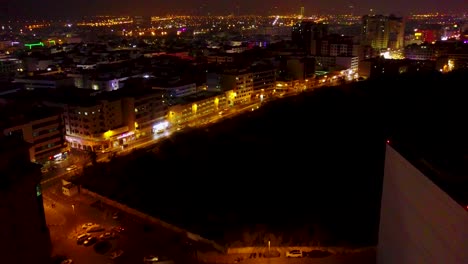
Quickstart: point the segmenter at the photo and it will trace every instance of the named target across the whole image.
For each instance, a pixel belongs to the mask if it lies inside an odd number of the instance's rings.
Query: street
[[[90,159],[88,153],[72,150],[67,159],[56,162],[51,162],[43,174],[42,186],[46,219],[50,230],[53,247],[53,255],[59,255],[69,257],[77,264],[84,263],[143,263],[143,257],[151,255],[168,257],[179,263],[191,263],[193,254],[198,249],[205,248],[205,245],[195,245],[189,246],[181,238],[180,234],[176,234],[158,226],[144,223],[141,219],[119,212],[119,219],[113,219],[112,215],[118,211],[107,206],[95,206],[96,200],[84,194],[79,194],[73,197],[68,197],[61,193],[61,179],[80,174],[83,167],[90,163]],[[254,111],[262,106],[261,103],[295,95],[302,91],[292,90],[269,97],[265,101],[254,100],[247,104],[238,105],[220,113],[216,112],[186,124],[182,128],[172,127],[162,133],[156,133],[148,137],[137,139],[131,142],[124,148],[118,148],[106,153],[97,153],[97,161],[106,161],[113,155],[125,155],[136,149],[149,148],[161,140],[170,136],[185,127],[200,127],[250,111]],[[125,229],[118,238],[109,241],[111,248],[104,254],[96,252],[92,246],[77,245],[77,235],[85,233],[82,225],[86,223],[93,223],[101,225],[107,232],[118,225]],[[305,259],[300,262],[283,258],[276,259],[245,260],[244,263],[343,263],[341,262],[317,262],[313,259]],[[115,259],[110,260],[110,253],[117,250],[123,250],[123,254]],[[230,259],[233,256],[224,256],[221,261],[216,260],[216,263],[232,263]],[[104,232],[97,232],[97,237]]]
[[[59,161],[52,161],[48,167],[47,171],[43,173],[43,178],[41,182],[42,188],[46,189],[59,183],[61,179],[65,179],[81,172],[82,168],[91,162],[88,154],[82,151],[77,150],[73,150],[67,159]],[[104,153],[97,153],[97,161],[100,162],[108,160],[113,155],[125,155],[136,149],[148,148],[182,129],[175,127],[171,127],[162,133],[156,133],[150,136],[130,141],[125,148],[119,147]],[[202,117],[202,121],[196,120],[183,125],[183,127],[199,127],[218,122],[221,120],[232,117],[253,109],[256,109],[261,106],[261,102],[255,101],[247,104],[239,105],[233,107],[227,111],[222,115],[218,114],[218,112],[208,115]],[[74,165],[77,168],[70,170]]]
[[[339,85],[338,79],[331,76],[326,81],[320,82],[315,85],[310,85],[305,89],[301,89],[297,88],[271,94],[263,100],[257,99],[252,99],[249,103],[236,105],[225,111],[221,114],[217,112],[208,115],[200,116],[201,120],[198,119],[181,125],[180,127],[170,127],[162,133],[158,133],[131,141],[124,147],[118,147],[107,151],[103,153],[97,152],[97,162],[107,161],[113,155],[125,155],[136,149],[149,148],[158,142],[187,127],[199,127],[208,125],[249,111],[253,111],[257,109],[267,102],[276,100],[300,94],[301,92],[310,91],[314,89],[328,85],[332,86]],[[60,161],[52,161],[47,166],[47,170],[43,173],[42,188],[46,189],[63,179],[80,173],[82,168],[90,162],[89,154],[83,151],[77,150],[73,150],[67,159]],[[73,170],[66,170],[74,166],[77,166]]]

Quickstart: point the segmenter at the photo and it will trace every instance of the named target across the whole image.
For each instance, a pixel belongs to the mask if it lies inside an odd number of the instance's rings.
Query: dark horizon
[[[298,14],[300,7],[305,6],[305,15],[320,14],[350,14],[363,15],[369,13],[370,9],[379,14],[395,14],[399,16],[405,16],[414,13],[430,13],[437,12],[444,13],[463,12],[464,6],[462,0],[446,0],[443,5],[436,1],[426,1],[423,5],[414,2],[402,1],[382,2],[377,5],[368,0],[351,1],[339,0],[343,3],[325,1],[321,0],[313,4],[305,4],[297,0],[287,2],[273,1],[266,8],[261,1],[247,1],[243,0],[233,1],[222,0],[214,3],[204,0],[180,0],[172,1],[163,7],[159,1],[134,0],[130,9],[126,2],[122,0],[101,0],[97,1],[89,0],[76,1],[64,0],[45,0],[41,1],[29,0],[18,0],[14,1],[1,1],[6,2],[0,10],[0,17],[11,19],[52,19],[66,18],[75,19],[85,16],[108,15],[164,15],[168,14],[187,15],[226,15],[233,14],[248,15]]]

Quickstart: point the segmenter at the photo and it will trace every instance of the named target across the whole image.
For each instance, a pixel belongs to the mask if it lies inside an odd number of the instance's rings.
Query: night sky
[[[299,6],[305,6],[306,14],[352,13],[359,15],[366,14],[371,7],[378,13],[386,14],[407,15],[413,12],[417,13],[438,11],[443,12],[467,12],[466,0],[415,0],[411,1],[405,0],[378,1],[374,0],[315,0],[311,1],[291,0],[185,0],[64,0],[0,0],[0,18],[28,17],[43,18],[74,17],[89,16],[101,14],[118,15],[124,14],[133,15],[151,15],[182,14],[205,15],[209,13],[213,15],[226,15],[231,13],[238,14],[258,14],[263,15],[276,14],[299,13]]]

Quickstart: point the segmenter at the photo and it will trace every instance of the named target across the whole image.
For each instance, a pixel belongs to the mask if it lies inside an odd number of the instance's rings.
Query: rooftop
[[[28,123],[37,120],[53,116],[56,116],[60,113],[58,109],[38,105],[34,106],[24,104],[20,103],[15,103],[0,107],[0,128],[8,128]],[[19,112],[18,109],[22,109]]]
[[[39,75],[29,76],[19,77],[15,79],[15,81],[20,80],[36,80],[53,81],[58,80],[71,79],[65,74],[53,74],[49,75]]]
[[[180,105],[188,104],[196,102],[216,96],[224,94],[222,92],[210,91],[199,91],[199,92],[189,95],[182,97],[175,98],[176,104],[182,104]]]
[[[13,137],[5,137],[0,134],[0,169],[2,172],[0,175],[0,191],[5,190],[11,190],[9,187],[23,181],[28,177],[33,176],[33,177],[29,179],[39,182],[41,177],[40,166],[29,161],[29,153],[28,149],[30,145],[19,138]]]

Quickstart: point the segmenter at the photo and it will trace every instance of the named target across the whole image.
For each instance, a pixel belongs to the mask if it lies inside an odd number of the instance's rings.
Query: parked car
[[[291,258],[299,258],[303,257],[303,254],[301,250],[292,250],[286,253],[286,257]]]
[[[66,168],[67,171],[72,171],[78,169],[78,166],[76,165],[71,165],[71,166]]]
[[[169,259],[169,258],[162,256],[164,257],[158,257],[153,255],[149,255],[149,256],[144,257],[143,262],[146,264],[174,264],[174,261]]]
[[[159,261],[159,258],[153,255],[151,255],[144,257],[143,260],[144,263],[153,263]]]
[[[112,232],[107,232],[105,233],[100,235],[99,238],[101,240],[109,240],[114,239],[118,236],[114,233]]]
[[[84,241],[86,241],[89,236],[88,234],[82,234],[78,236],[77,239],[77,244],[80,245],[84,243]]]
[[[121,256],[124,252],[123,250],[117,250],[113,252],[112,251],[110,258],[111,259],[115,259]]]
[[[82,229],[87,229],[92,226],[95,225],[94,223],[90,222],[88,223],[86,223],[82,225]]]
[[[100,225],[94,224],[96,225],[93,225],[87,228],[87,231],[88,233],[93,232],[100,232],[106,230]]]
[[[112,230],[113,231],[117,233],[120,233],[124,231],[125,229],[124,228],[120,226],[115,226],[117,227],[113,227]]]
[[[120,214],[118,212],[114,212],[116,213],[113,213],[112,217],[114,220],[118,220],[120,218]]]
[[[93,236],[89,236],[83,243],[84,246],[90,246],[96,243],[98,239],[97,238]]]

